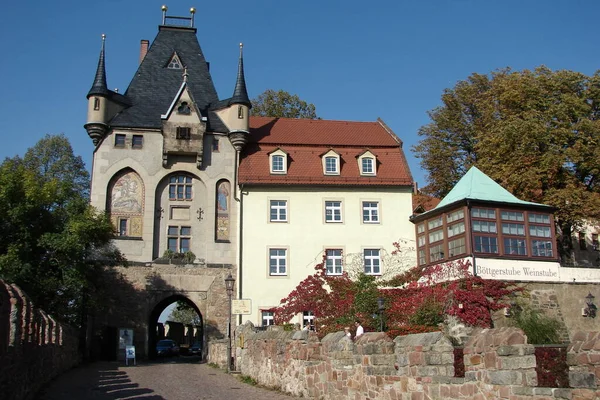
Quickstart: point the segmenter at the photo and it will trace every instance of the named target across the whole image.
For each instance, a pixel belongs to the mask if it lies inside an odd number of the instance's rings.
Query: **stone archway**
[[[159,325],[158,320],[162,312],[170,305],[176,302],[181,301],[188,305],[196,312],[200,319],[200,322],[198,326],[192,328],[194,331],[191,336],[202,343],[202,347],[204,348],[204,317],[196,304],[184,295],[178,294],[173,294],[159,301],[152,309],[149,315],[148,322],[148,354],[149,358],[156,358],[156,344],[160,338],[159,339],[158,327]],[[190,333],[189,331],[177,332],[177,336],[182,335],[182,337],[175,340],[180,344],[184,343],[183,336],[190,337]]]

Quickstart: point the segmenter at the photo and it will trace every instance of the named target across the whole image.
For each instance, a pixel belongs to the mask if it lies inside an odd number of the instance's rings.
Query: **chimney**
[[[139,63],[141,64],[147,53],[149,45],[149,40],[141,40],[140,51],[140,56]]]
[[[413,183],[413,192],[415,195],[419,194],[418,183],[419,182],[415,181]]]

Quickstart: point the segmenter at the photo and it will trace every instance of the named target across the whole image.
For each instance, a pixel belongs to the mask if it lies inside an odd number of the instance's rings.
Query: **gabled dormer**
[[[161,115],[163,140],[163,166],[167,168],[170,156],[190,156],[196,159],[197,168],[201,168],[202,163],[203,145],[203,139],[206,128],[206,118],[203,117],[195,102],[192,94],[187,85],[187,71],[184,68],[183,81],[177,93],[166,112]]]
[[[357,157],[359,172],[361,176],[376,176],[377,168],[377,159],[375,155],[369,150],[365,150],[365,151],[358,155]]]
[[[276,174],[283,175],[287,174],[288,155],[285,151],[278,147],[277,149],[269,153],[269,158],[270,174]]]
[[[321,155],[323,171],[324,175],[340,175],[341,163],[340,154],[332,149],[327,152]]]

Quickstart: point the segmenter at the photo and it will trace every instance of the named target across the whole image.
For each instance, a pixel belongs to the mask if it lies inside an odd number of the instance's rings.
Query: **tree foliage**
[[[103,289],[97,285],[98,271],[105,266],[124,261],[120,253],[108,245],[114,234],[114,229],[107,215],[94,210],[89,204],[88,196],[89,176],[80,157],[74,156],[69,141],[62,135],[47,135],[25,153],[24,157],[7,158],[0,166],[0,209],[5,210],[0,216],[0,278],[20,285],[36,304],[58,319],[80,325],[85,314],[101,296],[95,294]]]
[[[600,185],[598,181],[600,170],[600,71],[591,76],[567,70],[554,71],[542,66],[534,70],[514,71],[506,68],[487,75],[473,74],[453,88],[444,90],[441,106],[429,112],[431,123],[420,128],[419,134],[422,138],[413,149],[428,174],[428,184],[423,190],[442,198],[473,164],[520,199],[556,206],[556,217],[564,239],[562,249],[563,254],[569,254],[571,249],[570,236],[573,228],[581,225],[584,220],[597,222],[600,217]]]
[[[276,91],[268,88],[267,90],[251,101],[252,105],[252,115],[270,117],[297,118],[317,119],[316,109],[314,105],[300,99],[298,95],[281,90]]]
[[[193,308],[184,301],[177,301],[176,306],[171,313],[168,318],[169,321],[178,322],[187,325],[200,325],[201,321],[200,317],[194,308]]]

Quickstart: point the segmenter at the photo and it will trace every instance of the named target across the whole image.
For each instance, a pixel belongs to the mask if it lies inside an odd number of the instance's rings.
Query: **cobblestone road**
[[[179,359],[156,363],[140,363],[136,366],[125,366],[121,363],[113,362],[94,363],[73,369],[61,376],[40,392],[35,400],[114,400],[118,399],[173,400],[226,400],[231,399],[242,400],[289,400],[295,398],[278,392],[252,386],[242,382],[234,375],[228,375],[224,371],[196,362],[186,362]]]

